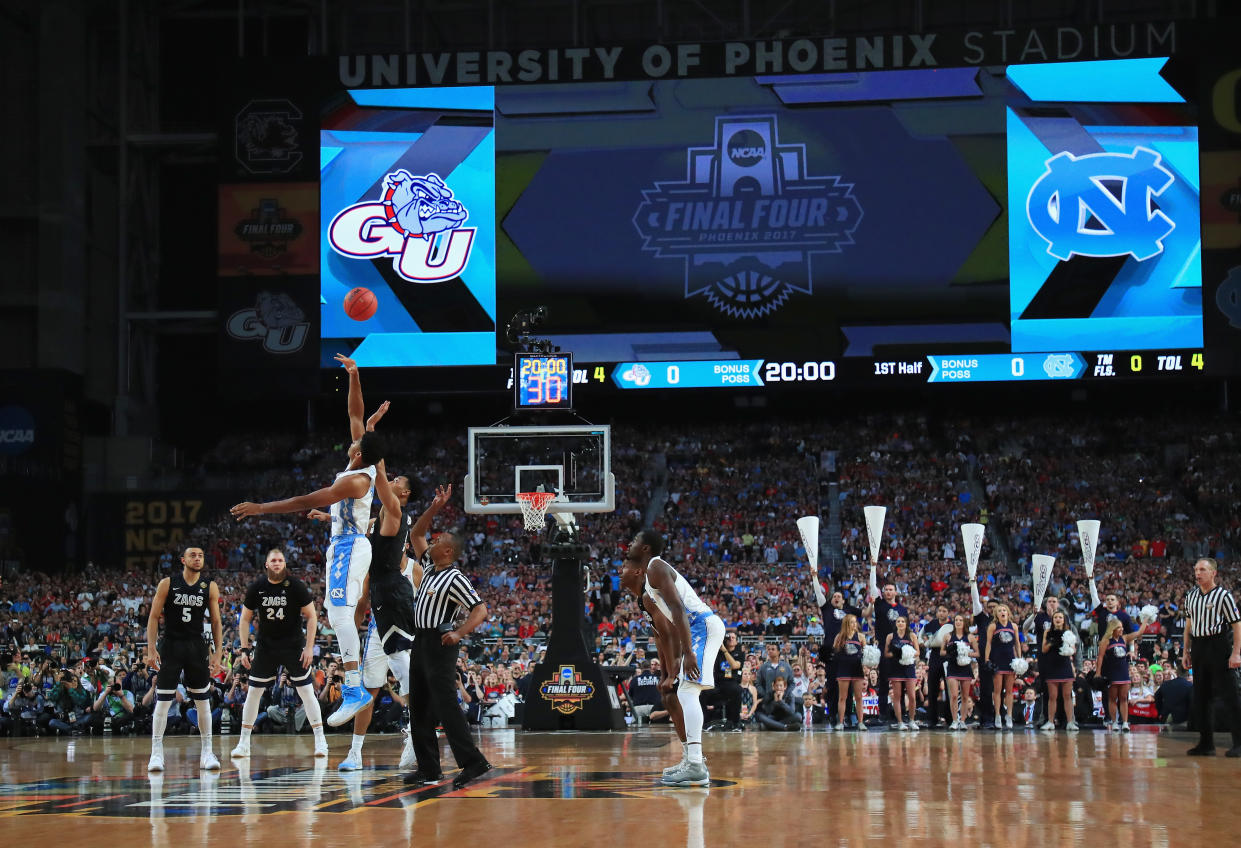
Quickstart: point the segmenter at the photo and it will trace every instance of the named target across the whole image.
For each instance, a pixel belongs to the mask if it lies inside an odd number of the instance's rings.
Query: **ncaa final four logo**
[[[809,176],[805,145],[781,142],[775,115],[717,117],[713,146],[687,149],[687,173],[685,181],[658,182],[647,191],[632,221],[643,240],[642,248],[660,258],[676,259],[685,265],[685,298],[701,295],[723,313],[742,319],[758,318],[779,309],[793,292],[812,294],[811,255],[839,252],[850,243],[864,213],[849,184],[837,176]]]
[[[350,258],[367,259],[391,255],[395,272],[405,280],[417,283],[440,282],[458,277],[467,266],[477,228],[462,226],[468,218],[468,211],[454,196],[452,191],[436,173],[414,176],[402,169],[384,176],[380,199],[351,206],[336,214],[328,229],[329,243],[337,253]]]

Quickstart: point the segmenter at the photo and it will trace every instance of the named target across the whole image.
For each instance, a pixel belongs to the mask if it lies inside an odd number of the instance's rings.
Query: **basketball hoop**
[[[524,521],[525,529],[532,532],[541,531],[545,526],[546,514],[548,506],[556,497],[556,492],[537,492],[520,492],[515,495],[517,501],[520,506]]]

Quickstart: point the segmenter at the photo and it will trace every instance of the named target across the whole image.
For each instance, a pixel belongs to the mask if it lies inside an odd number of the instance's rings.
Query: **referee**
[[[486,620],[489,611],[468,579],[455,565],[463,549],[460,538],[451,532],[441,533],[433,545],[428,545],[426,535],[435,516],[451,496],[452,486],[438,487],[434,500],[410,530],[410,543],[423,568],[423,575],[414,608],[414,640],[410,675],[411,735],[418,768],[404,779],[405,784],[432,784],[443,780],[440,762],[440,749],[435,730],[437,719],[444,730],[460,771],[453,781],[454,788],[460,788],[493,768],[473,743],[467,721],[457,699],[458,679],[456,666],[461,639]],[[453,623],[463,611],[469,611],[465,622],[454,629]]]
[[[1187,752],[1192,756],[1209,756],[1215,752],[1212,728],[1212,703],[1214,694],[1222,696],[1226,711],[1226,720],[1231,729],[1233,746],[1225,755],[1229,757],[1241,757],[1241,698],[1238,693],[1235,669],[1241,668],[1241,613],[1231,593],[1217,585],[1217,561],[1211,558],[1202,558],[1195,563],[1194,572],[1197,585],[1188,592],[1185,601],[1186,624],[1184,634],[1183,666],[1187,669],[1193,668],[1193,712],[1200,738],[1198,744]]]

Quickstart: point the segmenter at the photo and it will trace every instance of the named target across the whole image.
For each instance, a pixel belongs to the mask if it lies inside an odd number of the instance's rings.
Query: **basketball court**
[[[168,771],[161,777],[145,773],[149,742],[146,738],[9,739],[0,748],[0,811],[8,844],[120,845],[323,844],[362,846],[400,843],[528,845],[871,845],[885,839],[920,845],[1056,845],[1098,843],[1139,846],[1228,844],[1241,829],[1241,763],[1223,758],[1187,758],[1190,735],[1138,730],[1130,734],[1006,732],[842,732],[708,734],[705,746],[713,783],[703,790],[661,787],[659,771],[678,758],[675,738],[664,728],[624,732],[548,733],[494,730],[478,732],[479,746],[497,768],[461,791],[450,786],[406,787],[394,767],[400,754],[400,736],[372,737],[364,749],[365,770],[345,775],[335,770],[348,739],[334,735],[330,761],[312,761],[310,737],[259,736],[246,773],[227,761],[218,776],[197,770],[197,740],[176,736],[167,741]],[[226,750],[233,737],[220,737],[216,750]]]

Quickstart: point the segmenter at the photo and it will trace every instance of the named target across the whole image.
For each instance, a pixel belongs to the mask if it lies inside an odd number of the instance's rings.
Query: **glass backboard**
[[[505,426],[468,428],[468,472],[464,480],[465,508],[468,513],[521,513],[515,493],[530,491],[556,491],[559,497],[549,505],[548,512],[609,512],[615,509],[614,479],[610,467],[610,427],[606,425],[563,425],[559,426]]]

